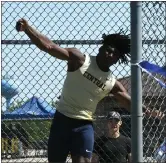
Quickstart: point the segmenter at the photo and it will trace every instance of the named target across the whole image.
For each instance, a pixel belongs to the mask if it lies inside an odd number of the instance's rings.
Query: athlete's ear
[[[122,121],[120,121],[119,123],[120,127],[122,125]]]

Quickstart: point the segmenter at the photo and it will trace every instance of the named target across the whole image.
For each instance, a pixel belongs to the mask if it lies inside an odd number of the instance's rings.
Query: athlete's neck
[[[101,71],[108,72],[109,70],[109,66],[107,65],[105,65],[104,61],[102,59],[98,54],[96,57],[96,62],[98,66]]]
[[[114,132],[109,132],[108,135],[109,138],[118,138],[120,136],[120,132],[118,131]]]

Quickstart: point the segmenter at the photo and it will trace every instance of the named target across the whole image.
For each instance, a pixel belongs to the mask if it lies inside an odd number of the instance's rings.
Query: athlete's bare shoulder
[[[84,55],[79,49],[75,48],[65,48],[69,53],[70,54],[69,57],[70,55],[69,61],[73,61],[77,60],[82,61],[84,62],[85,60],[85,56]]]
[[[84,64],[85,60],[85,56],[79,49],[75,48],[65,48],[68,52],[70,57],[68,61],[68,71],[74,71],[78,69]]]

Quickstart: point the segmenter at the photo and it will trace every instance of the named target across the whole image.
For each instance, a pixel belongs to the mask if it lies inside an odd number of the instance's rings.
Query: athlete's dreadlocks
[[[102,40],[103,45],[109,45],[114,47],[119,51],[121,55],[120,60],[121,63],[128,63],[128,59],[127,56],[130,57],[130,39],[129,35],[125,35],[120,32],[121,33],[106,35],[107,34],[103,34],[102,39],[103,37],[103,42]]]

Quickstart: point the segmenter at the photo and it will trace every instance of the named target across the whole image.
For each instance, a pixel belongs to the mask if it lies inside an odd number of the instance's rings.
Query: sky
[[[2,31],[2,40],[30,40],[24,33],[18,33],[15,29],[16,22],[22,17],[28,20],[29,24],[52,40],[101,40],[102,34],[106,34],[119,32],[122,28],[128,34],[130,34],[130,2],[2,2],[2,14],[1,18],[2,24],[1,23]],[[52,100],[56,101],[58,96],[60,95],[63,84],[66,74],[66,62],[58,60],[55,58],[41,51],[34,45],[5,45],[3,44],[1,48],[2,50],[2,79],[6,75],[12,76],[13,86],[17,87],[20,93],[12,99],[12,102],[21,101],[21,100],[25,101],[33,96],[33,95],[45,99],[48,103]],[[160,40],[165,39],[166,41],[165,22],[166,10],[164,2],[150,3],[148,5],[144,3],[142,9],[142,23],[143,40],[155,40]],[[152,43],[149,45],[143,44],[142,59],[162,66],[166,63],[165,56],[166,47],[163,45],[152,45]],[[114,66],[110,67],[115,77],[120,78],[130,75],[130,65],[121,65],[117,64]],[[60,45],[63,47],[77,47],[83,53],[95,56],[98,52],[98,48],[102,45]],[[2,98],[2,108],[4,111],[6,107],[4,98]]]

